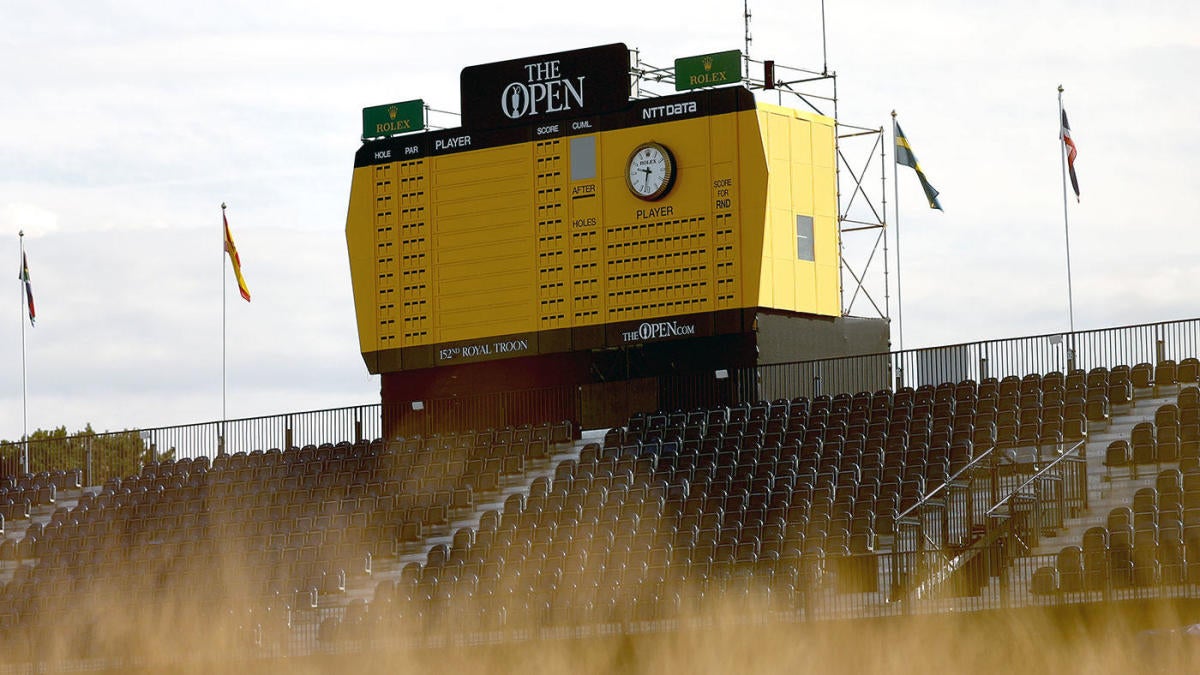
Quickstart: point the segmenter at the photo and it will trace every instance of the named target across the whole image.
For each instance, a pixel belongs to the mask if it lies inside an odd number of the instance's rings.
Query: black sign
[[[581,117],[621,109],[627,105],[630,93],[628,48],[622,43],[467,67],[462,70],[460,75],[462,126],[467,129],[481,129],[520,125],[534,125],[550,120]]]
[[[551,122],[544,116],[533,117],[523,124],[512,122],[507,127],[488,129],[466,126],[366,141],[356,154],[355,167],[366,166],[417,159],[423,157],[522,143],[541,138],[600,132],[703,116],[755,109],[754,98],[750,91],[740,86],[704,90],[646,100],[628,101],[605,113],[579,117],[557,113]]]

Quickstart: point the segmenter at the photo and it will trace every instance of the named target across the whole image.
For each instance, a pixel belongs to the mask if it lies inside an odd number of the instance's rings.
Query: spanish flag
[[[928,181],[915,156],[908,141],[897,122],[894,119],[895,158],[897,163],[914,169],[927,198],[930,208],[941,211],[942,208],[937,198],[939,193]]]
[[[241,271],[240,261],[228,224],[227,219],[223,210],[222,214],[224,225],[224,250],[229,256],[239,289],[242,298],[248,302],[251,300],[251,296]]]

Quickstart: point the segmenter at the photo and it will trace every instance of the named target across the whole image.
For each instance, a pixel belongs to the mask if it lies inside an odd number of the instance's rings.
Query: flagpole
[[[225,226],[226,220],[225,215],[226,203],[222,202],[221,206],[222,212],[222,243],[221,248],[222,308],[222,364],[221,368],[222,388],[222,401],[221,430],[218,436],[218,451],[223,453],[224,447],[224,424],[227,416],[226,405],[226,287],[226,278],[224,271],[226,239]]]
[[[886,216],[886,138],[882,126],[880,130],[882,140],[880,144],[881,156],[881,179],[882,209],[884,216],[884,228],[883,245],[884,257],[883,262],[885,285],[884,291],[885,295],[885,317],[890,321],[891,316],[890,305],[890,285],[888,240],[886,229],[887,225]]]
[[[1058,87],[1058,98],[1060,133],[1060,151],[1062,182],[1064,227],[1066,250],[1066,263],[1068,294],[1069,326],[1070,333],[1074,334],[1073,311],[1073,298],[1070,247],[1068,212],[1067,188],[1066,175],[1067,171],[1066,162],[1066,150],[1064,140],[1062,136],[1064,130],[1062,126],[1063,113],[1062,96],[1064,89],[1061,83]],[[1068,356],[1073,361],[1073,353]]]
[[[894,197],[896,250],[897,304],[898,340],[898,351],[903,351],[902,295],[901,290],[901,261],[899,208],[898,195],[898,168],[897,153],[893,151],[893,177]],[[893,134],[895,134],[896,124],[896,111],[892,110],[891,114],[893,121]],[[895,139],[892,144],[895,148]]]
[[[25,286],[29,283],[24,279],[26,272],[26,267],[23,246],[24,231],[19,230],[19,268],[22,272],[22,283],[19,287],[21,298],[21,305],[19,314],[21,329],[21,350],[22,414],[22,442],[21,469],[22,473],[28,473],[29,462],[28,453],[27,408],[27,380],[25,330],[24,329],[27,291]]]

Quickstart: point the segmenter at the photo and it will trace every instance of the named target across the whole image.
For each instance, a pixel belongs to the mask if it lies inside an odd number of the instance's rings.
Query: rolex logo
[[[729,82],[728,66],[725,62],[717,60],[720,54],[699,56],[689,62],[686,84],[683,88],[690,88],[719,85]],[[695,70],[696,65],[700,66],[701,70]]]
[[[401,133],[415,130],[415,125],[422,124],[418,121],[414,122],[413,116],[419,114],[407,103],[375,107],[371,122],[374,127],[373,131],[368,129],[363,135],[377,137]]]

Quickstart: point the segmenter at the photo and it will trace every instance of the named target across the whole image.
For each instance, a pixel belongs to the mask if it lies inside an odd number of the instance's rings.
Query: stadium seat
[[[1181,471],[1177,469],[1165,469],[1159,473],[1155,480],[1155,487],[1161,494],[1182,492],[1183,488],[1183,475]]]
[[[1174,360],[1167,359],[1156,364],[1154,371],[1153,387],[1156,396],[1165,391],[1173,389],[1177,383],[1176,374],[1177,366]]]
[[[1184,538],[1184,553],[1186,560],[1186,582],[1190,584],[1200,584],[1200,528],[1193,528],[1185,530]]]
[[[1134,495],[1131,508],[1133,518],[1132,522],[1135,529],[1145,524],[1157,525],[1158,515],[1158,490],[1153,487],[1145,487],[1137,490]]]
[[[1187,581],[1187,555],[1184,537],[1184,529],[1182,523],[1177,521],[1162,524],[1159,530],[1159,548],[1158,557],[1161,564],[1162,582],[1169,584],[1181,584]]]
[[[1156,460],[1160,463],[1169,462],[1178,462],[1180,455],[1180,438],[1178,426],[1163,424],[1155,427]]]
[[[1153,388],[1154,384],[1154,367],[1149,363],[1143,362],[1135,365],[1129,371],[1129,378],[1135,390],[1148,390]]]
[[[1200,381],[1200,358],[1194,357],[1188,357],[1180,360],[1176,370],[1176,379],[1180,386],[1193,385]]]
[[[987,377],[982,379],[978,383],[976,393],[977,398],[981,400],[998,397],[999,391],[999,380],[994,377]]]
[[[1109,382],[1109,373],[1108,368],[1101,366],[1095,366],[1086,373],[1084,384],[1085,388],[1089,388],[1097,386],[1107,386]]]
[[[1156,525],[1150,524],[1137,529],[1134,534],[1132,554],[1133,585],[1141,587],[1157,586],[1161,581],[1161,566],[1159,560],[1159,533]]]
[[[1059,577],[1059,590],[1065,593],[1072,593],[1084,591],[1084,577],[1083,550],[1077,546],[1063,547],[1056,557],[1056,567]]]
[[[1054,595],[1059,592],[1060,578],[1060,571],[1054,567],[1047,566],[1043,566],[1036,569],[1033,574],[1030,581],[1030,592],[1035,595]]]
[[[1063,405],[1062,420],[1062,436],[1064,441],[1071,442],[1084,440],[1087,436],[1087,416],[1085,404],[1076,403]]]
[[[1111,477],[1113,467],[1120,467],[1129,466],[1132,461],[1132,451],[1129,442],[1123,439],[1110,442],[1106,449],[1104,464],[1106,468],[1106,474]]]
[[[1109,512],[1108,519],[1110,578],[1114,588],[1125,588],[1131,586],[1134,582],[1134,541],[1133,518],[1132,510],[1128,507],[1116,507]]]
[[[1088,396],[1085,400],[1084,407],[1084,414],[1087,421],[1091,423],[1102,424],[1106,427],[1110,419],[1110,404],[1107,392],[1107,388],[1098,389],[1096,394]]]
[[[1109,368],[1109,382],[1131,381],[1131,367],[1125,364],[1119,364]]]
[[[1134,398],[1133,387],[1132,381],[1128,379],[1112,380],[1107,388],[1107,396],[1109,400],[1110,409],[1123,409],[1133,402]]]
[[[1157,408],[1154,415],[1154,423],[1156,427],[1169,426],[1177,426],[1180,422],[1180,415],[1179,406],[1174,403],[1166,403]]]
[[[1156,437],[1154,425],[1150,422],[1139,422],[1132,428],[1130,443],[1132,450],[1132,463],[1137,464],[1145,464],[1158,462],[1158,454],[1156,444]]]
[[[422,524],[420,520],[406,520],[401,524],[398,535],[401,543],[413,543],[422,540]]]

